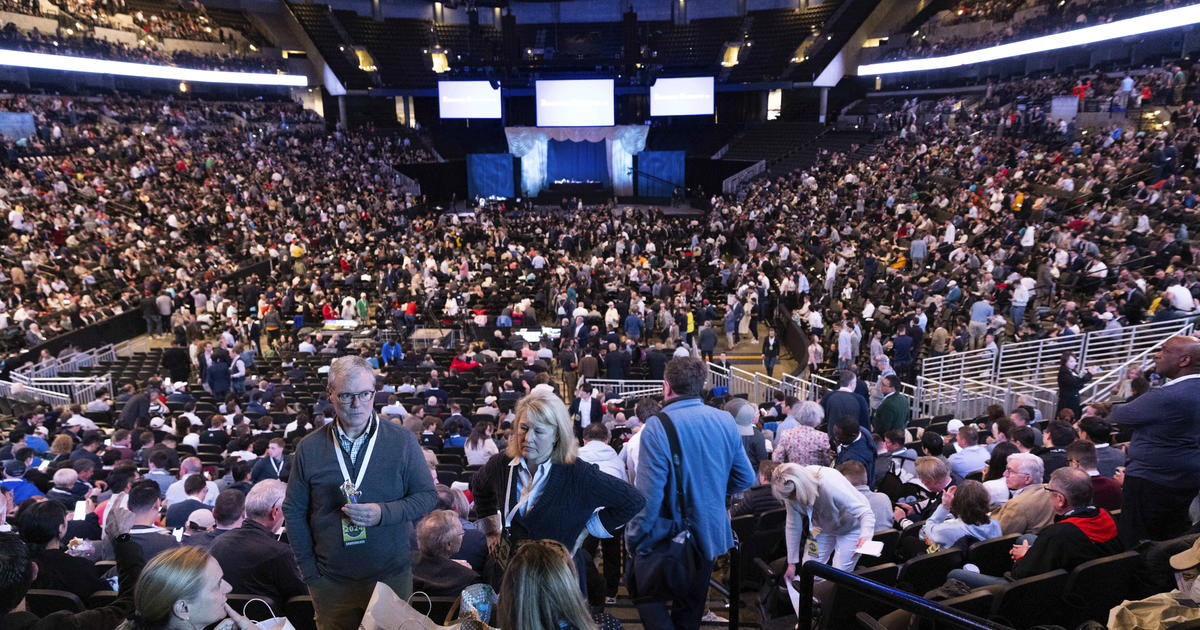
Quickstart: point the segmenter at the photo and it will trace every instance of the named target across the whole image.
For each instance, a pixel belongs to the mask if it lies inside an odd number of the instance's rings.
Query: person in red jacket
[[[1085,471],[1076,468],[1060,468],[1053,473],[1045,489],[1037,491],[1051,493],[1051,504],[1059,520],[1036,535],[1025,535],[1018,539],[1011,552],[1014,563],[1011,571],[1004,576],[983,575],[965,568],[951,571],[947,577],[961,580],[972,588],[1003,583],[1060,569],[1070,571],[1084,562],[1120,552],[1124,548],[1117,534],[1117,524],[1108,512],[1094,505],[1092,480]]]

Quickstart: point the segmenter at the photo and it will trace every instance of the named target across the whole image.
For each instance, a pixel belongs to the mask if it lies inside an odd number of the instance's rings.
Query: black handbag
[[[626,563],[626,585],[635,604],[647,602],[672,600],[688,591],[700,566],[702,554],[690,529],[683,486],[680,442],[674,424],[666,413],[659,411],[658,416],[668,439],[675,482],[675,493],[679,507],[679,514],[671,516],[674,524],[670,536],[660,541],[652,548],[633,554]],[[664,501],[662,512],[670,512],[670,501]]]

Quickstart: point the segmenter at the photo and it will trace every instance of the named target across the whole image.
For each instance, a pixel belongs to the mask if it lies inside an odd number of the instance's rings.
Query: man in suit
[[[710,321],[706,320],[701,329],[698,336],[698,344],[702,359],[708,362],[713,361],[713,353],[718,342],[718,338],[717,334],[713,329]],[[653,380],[661,379],[661,372],[658,377],[653,376],[649,377]]]
[[[1000,522],[1004,535],[1036,533],[1052,523],[1055,513],[1050,501],[1050,493],[1040,481],[1044,478],[1044,468],[1042,459],[1030,453],[1016,453],[1008,457],[1004,477],[1009,491],[1010,499],[991,515]]]
[[[727,373],[732,367],[732,363],[727,354],[723,352],[712,363],[717,366],[723,370]]]
[[[1137,325],[1143,322],[1147,306],[1147,301],[1144,292],[1132,281],[1126,281],[1122,283],[1123,290],[1123,294],[1122,298],[1124,303],[1121,312],[1126,319],[1129,325]]]
[[[779,339],[777,338],[775,329],[771,328],[768,332],[768,336],[763,341],[761,349],[762,358],[768,377],[773,377],[773,371],[779,360]]]
[[[1200,340],[1192,336],[1176,336],[1167,340],[1155,358],[1155,372],[1168,380],[1163,386],[1151,389],[1130,402],[1114,406],[1109,418],[1112,423],[1132,428],[1132,438],[1127,450],[1129,462],[1123,485],[1123,501],[1119,524],[1122,541],[1130,547],[1142,539],[1163,540],[1181,535],[1189,527],[1188,508],[1197,493],[1200,476],[1200,460],[1197,456],[1196,437],[1200,432],[1200,377]]]
[[[281,438],[272,438],[268,444],[266,456],[255,460],[251,476],[252,482],[256,484],[265,479],[277,479],[287,481],[289,465],[288,458],[284,455],[285,441]]]
[[[616,380],[628,379],[631,365],[631,360],[629,354],[615,343],[609,343],[608,350],[604,360],[605,366],[605,374],[606,378]]]
[[[652,343],[646,351],[644,357],[645,362],[649,373],[648,379],[653,380],[661,379],[666,364],[669,358],[662,350],[662,343]]]
[[[893,373],[882,378],[880,385],[883,398],[876,410],[872,424],[872,430],[882,436],[892,430],[904,431],[909,420],[911,409],[910,401],[899,391],[901,383],[900,379]]]
[[[602,421],[604,412],[603,405],[600,400],[593,396],[593,389],[590,383],[585,383],[579,387],[578,396],[571,404],[568,410],[570,415],[574,420],[574,426],[577,435],[582,435],[582,430],[592,423]]]

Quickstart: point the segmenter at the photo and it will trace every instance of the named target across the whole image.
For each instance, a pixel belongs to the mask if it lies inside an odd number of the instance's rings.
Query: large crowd
[[[880,61],[949,55],[1058,33],[1140,16],[1150,11],[1161,11],[1187,5],[1184,0],[1172,0],[1147,2],[1140,0],[1117,0],[1101,2],[1070,2],[995,0],[969,0],[955,4],[949,9],[938,14],[920,28],[935,33],[933,40],[919,34],[906,45],[893,48]],[[937,34],[938,29],[963,24],[981,22],[989,24],[989,28],[979,29],[975,35],[948,37]],[[1038,9],[1019,21],[1012,19],[1019,11]]]
[[[173,65],[192,68],[230,70],[253,72],[278,72],[286,69],[284,60],[260,55],[255,47],[242,44],[226,36],[226,31],[207,17],[202,6],[198,4],[186,10],[147,13],[139,11],[131,15],[139,43],[134,46],[97,37],[93,27],[121,28],[114,18],[118,13],[128,13],[121,1],[68,0],[60,6],[61,15],[60,24],[53,32],[23,31],[13,22],[6,23],[0,33],[0,41],[5,47],[18,50],[124,61]],[[225,53],[203,53],[180,49],[168,52],[162,45],[165,38],[227,43],[230,49]],[[0,5],[0,9],[31,15],[42,15],[38,2],[7,2]]]
[[[892,133],[874,151],[823,154],[811,168],[753,182],[737,196],[712,196],[705,216],[671,215],[609,203],[538,208],[483,203],[467,214],[441,213],[406,189],[393,165],[428,156],[401,136],[313,129],[296,104],[16,97],[6,109],[37,113],[38,137],[10,143],[0,204],[8,219],[0,318],[32,347],[51,335],[119,311],[140,310],[150,335],[170,337],[159,379],[121,385],[119,396],[75,408],[23,408],[3,450],[5,511],[19,534],[0,537],[6,611],[15,608],[30,585],[88,595],[99,589],[95,560],[117,559],[119,601],[87,612],[94,628],[176,627],[173,616],[195,609],[194,626],[231,616],[242,629],[252,623],[220,604],[230,589],[275,600],[312,592],[321,627],[346,627],[365,609],[360,571],[370,569],[401,597],[410,586],[453,596],[472,583],[490,583],[499,590],[497,628],[590,627],[616,623],[597,612],[617,597],[621,546],[650,553],[672,527],[658,513],[681,478],[698,562],[671,591],[678,626],[693,627],[705,613],[708,573],[732,543],[725,494],[741,516],[786,510],[777,573],[790,578],[805,554],[850,570],[877,529],[908,531],[887,553],[896,561],[1003,534],[1021,533],[1007,577],[967,568],[950,576],[969,588],[1078,565],[1146,539],[1175,541],[1191,527],[1186,511],[1196,493],[1193,434],[1200,341],[1178,337],[1163,347],[1151,377],[1130,384],[1127,405],[1081,404],[1077,389],[1088,377],[1069,356],[1059,366],[1060,410],[1052,419],[1023,404],[933,426],[918,427],[901,390],[925,357],[1198,314],[1200,282],[1187,231],[1196,224],[1197,129],[1194,122],[1149,135],[1122,125],[1087,135],[998,89],[973,108],[911,107],[888,118]],[[839,388],[815,403],[783,397],[760,408],[706,387],[705,372],[732,366],[722,353],[751,338],[769,373],[780,352],[775,328],[793,322],[808,334],[809,357],[794,357],[799,368],[835,375]],[[663,400],[609,401],[589,380],[639,377],[664,382]],[[372,453],[362,439],[396,456],[371,465],[402,468],[406,489],[353,482],[342,458],[365,469]],[[382,345],[312,330],[324,320],[349,320],[391,331]],[[417,323],[461,330],[461,343],[425,351],[411,334]],[[669,614],[649,606],[668,587],[633,565],[645,621]],[[292,122],[251,137],[230,124],[231,116]],[[447,484],[437,455],[461,456],[469,476]],[[265,259],[271,271],[226,283],[235,268]],[[1170,591],[1170,572],[1156,565],[1150,587]],[[1111,444],[1114,425],[1133,435],[1128,448]],[[526,341],[515,329],[543,327],[556,332]],[[380,508],[373,492],[409,494]],[[207,480],[201,454],[221,455]],[[31,148],[50,162],[13,159]],[[683,469],[671,470],[671,449],[682,450]],[[24,571],[28,558],[57,570]],[[82,500],[85,519],[67,518]]]

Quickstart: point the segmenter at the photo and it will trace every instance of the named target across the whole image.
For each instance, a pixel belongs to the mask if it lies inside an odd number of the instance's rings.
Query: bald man
[[[1127,465],[1123,485],[1123,504],[1119,525],[1122,542],[1129,548],[1142,539],[1163,540],[1181,535],[1189,528],[1188,508],[1200,488],[1200,339],[1190,336],[1175,336],[1167,341],[1155,358],[1156,373],[1169,380],[1162,386],[1152,389],[1131,402],[1115,405],[1109,418],[1112,423],[1132,428],[1132,438],[1127,450]]]

